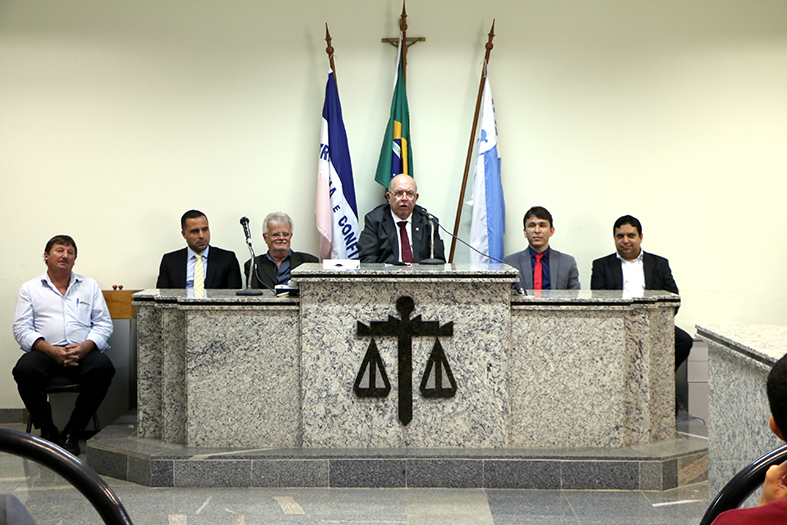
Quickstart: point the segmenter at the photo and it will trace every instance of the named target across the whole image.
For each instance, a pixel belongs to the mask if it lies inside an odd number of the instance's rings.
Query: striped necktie
[[[204,269],[203,258],[202,254],[195,254],[196,258],[195,266],[194,271],[194,294],[195,298],[204,298]]]

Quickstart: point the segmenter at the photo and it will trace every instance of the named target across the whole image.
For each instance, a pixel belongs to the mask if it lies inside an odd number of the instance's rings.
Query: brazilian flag
[[[412,153],[410,138],[409,113],[405,84],[403,76],[402,51],[402,44],[400,40],[396,77],[390,116],[383,141],[375,178],[377,182],[387,189],[390,179],[395,176],[403,173],[413,176]]]

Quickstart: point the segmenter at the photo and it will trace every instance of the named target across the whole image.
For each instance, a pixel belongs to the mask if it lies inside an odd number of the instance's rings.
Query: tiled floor
[[[365,524],[384,525],[388,524],[427,525],[458,524],[478,525],[541,524],[557,525],[572,524],[697,524],[708,506],[707,482],[664,492],[620,491],[452,489],[266,489],[254,488],[232,489],[152,488],[105,478],[123,503],[135,524],[191,525],[292,524]],[[8,454],[0,454],[0,493],[12,493],[25,504],[38,524],[101,524],[101,519],[82,495],[57,475],[33,462]]]

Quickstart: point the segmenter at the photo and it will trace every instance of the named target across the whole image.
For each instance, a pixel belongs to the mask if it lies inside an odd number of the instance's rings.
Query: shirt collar
[[[542,253],[544,257],[544,258],[549,259],[549,256],[551,251],[551,247],[548,246],[547,249],[540,253]],[[538,252],[537,252],[531,248],[533,247],[528,246],[529,256],[530,254],[531,259],[536,256]]]
[[[82,282],[83,277],[77,274],[72,271],[69,279],[69,288],[76,282]],[[42,284],[45,284],[51,288],[56,290],[56,288],[51,281],[47,271],[42,275],[41,280]]]
[[[394,224],[397,224],[403,220],[408,223],[412,223],[412,212],[411,215],[406,219],[401,219],[394,214],[392,210],[389,209],[392,217],[394,221]]]
[[[616,256],[620,261],[630,263],[640,262],[643,260],[644,250],[640,249],[640,252],[638,256],[634,260],[630,261],[628,261],[622,258],[616,250]]]
[[[189,247],[187,245],[187,260],[190,260],[195,257],[195,256],[197,252],[196,252]],[[206,259],[207,259],[210,247],[209,244],[201,253],[202,256]]]
[[[276,263],[276,262],[272,257],[270,253],[270,250],[268,250],[265,255],[269,261]],[[287,255],[283,260],[287,260],[291,256],[292,252],[292,250],[291,248]]]

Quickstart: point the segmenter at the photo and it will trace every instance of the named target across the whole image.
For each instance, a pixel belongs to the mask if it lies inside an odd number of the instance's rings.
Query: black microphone
[[[436,222],[439,222],[438,218],[430,213],[429,213],[427,209],[420,206],[416,208],[422,216],[428,219],[428,220],[432,220]]]
[[[249,226],[249,221],[248,217],[243,216],[240,220],[240,223],[243,227],[244,232],[247,244],[251,245],[251,234]]]

